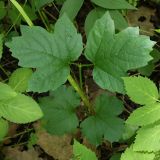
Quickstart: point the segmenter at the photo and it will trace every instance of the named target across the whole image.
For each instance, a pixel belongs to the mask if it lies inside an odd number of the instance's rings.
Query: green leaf
[[[113,155],[110,159],[111,160],[120,160],[121,154],[119,153],[117,153]]]
[[[91,0],[92,2],[101,7],[108,9],[135,9],[135,7],[131,5],[127,2],[125,1],[127,0],[113,0],[115,1],[111,0]]]
[[[0,101],[5,100],[7,100],[13,98],[17,96],[17,94],[14,90],[13,91],[11,87],[6,84],[5,84],[1,82],[0,83]]]
[[[9,78],[9,82],[8,85],[12,87],[16,92],[25,92],[27,90],[28,86],[29,79],[31,78],[32,73],[33,73],[31,69],[25,68],[19,68],[15,70]]]
[[[147,153],[135,152],[134,153],[133,148],[131,145],[131,147],[126,149],[126,151],[122,154],[121,159],[122,160],[154,160],[155,156],[155,154],[153,153]]]
[[[63,4],[63,5],[60,11],[60,16],[62,16],[65,12],[72,21],[75,17],[76,17],[84,2],[84,0],[66,0]],[[72,4],[72,8],[71,6]]]
[[[0,60],[2,58],[3,50],[3,36],[4,35],[0,34]]]
[[[0,20],[3,19],[7,12],[7,9],[5,7],[5,3],[2,1],[0,1]]]
[[[21,20],[25,20],[24,19],[15,6],[11,3],[10,9],[8,11],[8,16],[13,24],[15,24],[20,25],[21,24]],[[32,20],[38,19],[37,18],[37,17],[34,10],[27,4],[25,4],[25,6],[23,8],[27,14],[30,18]],[[24,6],[21,4],[20,4],[20,5]]]
[[[159,160],[160,158],[160,151],[158,151],[157,153],[156,151],[156,156],[154,160]]]
[[[150,125],[148,124],[153,124],[153,123],[158,121],[159,119],[160,121],[160,103],[157,103],[153,104],[149,106],[142,107],[135,110],[129,117],[126,122],[126,123],[134,125],[143,126]]]
[[[37,19],[37,16],[34,9],[32,8],[27,4],[23,7],[23,8],[31,20],[33,21]],[[23,17],[21,17],[23,21],[25,21]]]
[[[100,8],[98,7],[94,9],[89,12],[85,21],[85,31],[88,38],[88,35],[90,31],[94,25],[96,21],[97,20],[103,16],[106,11],[106,9]],[[115,24],[115,28],[118,30],[121,30],[126,28],[127,26],[128,28],[128,25],[125,19],[119,11],[115,10],[110,10],[109,13],[110,13],[112,18],[113,18]]]
[[[117,10],[109,10],[109,12],[111,16],[114,21],[115,25],[115,28],[120,31],[128,27],[128,24],[126,20],[122,14]]]
[[[134,144],[133,146],[133,150],[136,151],[151,152],[155,152],[160,150],[160,135],[159,137],[160,133],[160,125],[155,125],[157,126],[147,127],[142,127],[137,133],[136,139]]]
[[[153,50],[150,54],[153,58],[153,60],[152,60],[145,66],[138,69],[138,70],[141,74],[146,76],[150,76],[156,67],[156,66],[155,62],[156,64],[160,59],[160,53],[157,49],[153,49]]]
[[[148,65],[140,68],[138,70],[139,73],[146,76],[150,76],[154,70],[155,69],[155,65],[152,63],[148,63]]]
[[[139,67],[147,65],[147,64],[152,58],[149,53],[152,51],[152,48],[155,43],[151,41],[148,36],[139,35],[139,29],[137,28],[130,27],[124,30],[117,34],[115,34],[115,27],[112,19],[109,13],[107,11],[101,19],[97,20],[89,35],[87,42],[85,53],[85,56],[94,64],[93,77],[95,81],[101,88],[111,90],[109,91],[124,93],[124,86],[123,81],[121,77],[127,76],[127,71],[131,69],[139,68]]]
[[[153,104],[157,102],[159,96],[157,88],[155,84],[149,79],[145,77],[137,76],[139,77],[129,77],[123,78],[125,85],[125,87],[127,94],[131,99],[133,101],[139,104],[144,105],[148,105]]]
[[[136,125],[125,124],[125,128],[122,136],[122,140],[127,140],[133,136],[133,134],[134,136],[137,130],[138,130],[138,126]]]
[[[57,4],[63,4],[65,1],[66,0],[55,0]]]
[[[82,39],[80,34],[77,34],[76,29],[72,23],[66,15],[63,15],[57,22],[55,25],[55,29],[54,34],[48,32],[42,28],[37,26],[32,27],[22,26],[21,27],[22,36],[20,37],[13,38],[12,42],[7,43],[7,45],[13,53],[13,56],[19,59],[19,65],[23,67],[31,67],[37,69],[35,73],[33,74],[29,83],[29,91],[42,92],[58,88],[58,87],[66,82],[67,78],[70,73],[70,69],[69,65],[71,61],[77,60],[81,53],[83,49]]]
[[[4,101],[0,101],[0,115],[6,119],[12,122],[17,123],[27,123],[35,121],[41,118],[43,114],[38,104],[30,97],[26,96],[22,94],[17,94],[17,96],[10,99]]]
[[[160,29],[156,29],[155,31],[159,33],[160,33]]]
[[[2,141],[5,136],[6,136],[8,132],[9,126],[7,121],[1,118],[0,119],[0,141]]]
[[[84,120],[81,124],[82,132],[85,137],[90,141],[90,143],[97,145],[101,144],[102,140],[103,135],[104,137],[104,139],[109,141],[112,142],[118,141],[121,137],[123,132],[124,127],[123,120],[117,117],[123,110],[123,105],[121,102],[121,101],[114,97],[108,96],[107,94],[103,94],[99,96],[98,96],[95,103],[95,115],[91,116],[90,116]]]
[[[74,139],[73,151],[74,157],[80,160],[98,160],[98,158],[97,158],[95,153],[89,149],[87,148],[86,147],[75,140]]]
[[[15,6],[11,3],[10,5],[10,9],[8,11],[8,17],[10,18],[11,22],[11,23],[15,24],[20,25],[21,21],[21,17],[22,19],[21,15]]]
[[[49,97],[43,98],[40,100],[40,104],[44,114],[43,121],[44,119],[44,126],[49,133],[51,134],[62,135],[66,133],[72,133],[77,128],[78,124],[78,119],[76,115],[76,107],[80,105],[80,100],[78,95],[74,92],[73,88],[69,87],[67,88],[64,86],[62,86],[55,91],[50,93],[50,95]]]
[[[160,59],[160,51],[154,48],[154,49],[151,53],[152,58],[153,57],[152,63],[155,63],[159,61]]]
[[[54,1],[55,0],[32,0],[31,3],[32,1],[32,6],[33,6],[38,10],[45,5]]]
[[[98,19],[103,16],[106,11],[105,9],[101,8],[96,8],[92,10],[91,10],[87,16],[85,22],[85,32],[88,38],[88,36],[90,31],[93,27],[97,19]]]

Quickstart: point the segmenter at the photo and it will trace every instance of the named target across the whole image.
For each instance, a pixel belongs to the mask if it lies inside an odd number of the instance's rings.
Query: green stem
[[[50,30],[47,24],[43,15],[39,9],[38,12],[43,23],[48,31]]]
[[[43,16],[45,20],[47,25],[48,25],[49,30],[50,32],[50,23],[48,19],[48,18],[43,10],[40,12],[42,12],[42,16]]]
[[[33,128],[29,129],[28,129],[24,131],[18,133],[14,135],[9,137],[6,137],[2,140],[4,141],[9,139],[14,138],[18,136],[22,135],[31,131],[33,131]]]
[[[68,80],[73,87],[80,96],[82,100],[84,103],[84,104],[87,108],[90,113],[94,113],[94,111],[91,104],[90,103],[87,96],[86,96],[77,83],[70,74],[68,77]]]
[[[8,78],[9,76],[7,72],[6,72],[4,68],[0,65],[0,68],[4,73]]]
[[[15,0],[10,0],[17,9],[21,14],[29,26],[33,26],[33,23],[32,22],[24,10],[19,3]]]
[[[59,10],[53,1],[52,3],[54,7],[57,11],[59,14],[60,12]]]
[[[54,20],[57,20],[57,18],[55,17],[44,8],[43,7],[43,11],[48,15]]]

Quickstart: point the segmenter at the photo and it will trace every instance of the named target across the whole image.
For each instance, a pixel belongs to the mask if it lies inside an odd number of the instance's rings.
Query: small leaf
[[[22,36],[20,37],[13,38],[12,42],[8,42],[7,45],[13,53],[13,56],[19,59],[19,65],[23,67],[34,68],[38,69],[33,74],[29,83],[29,87],[28,91],[45,92],[49,90],[56,89],[61,85],[65,83],[70,73],[70,69],[69,64],[73,61],[77,60],[81,53],[83,49],[82,39],[81,35],[77,33],[76,29],[72,23],[66,15],[63,15],[57,22],[55,25],[55,29],[54,34],[48,32],[42,28],[37,26],[32,27],[22,26],[21,27]]]
[[[21,94],[16,94],[18,95],[14,97],[5,101],[0,101],[0,115],[6,119],[12,122],[17,123],[27,123],[35,121],[41,118],[43,114],[39,106],[32,98]]]
[[[25,92],[27,90],[28,86],[29,79],[30,79],[32,74],[32,70],[27,68],[19,68],[15,70],[9,78],[9,82],[8,85],[12,87],[15,91],[20,92]]]
[[[115,1],[111,0],[91,0],[92,2],[101,7],[108,9],[135,9],[135,7],[131,5],[125,0],[113,0]]]
[[[151,152],[155,152],[160,150],[160,135],[159,137],[160,133],[160,125],[156,125],[158,126],[146,127],[142,127],[137,133],[136,139],[134,144],[133,146],[133,150],[136,151]]]
[[[154,124],[153,123],[158,121],[159,119],[160,121],[160,103],[156,103],[149,106],[146,106],[136,109],[129,117],[126,122],[128,124],[141,126],[145,126],[150,124]]]
[[[5,136],[6,136],[8,132],[9,126],[7,121],[1,118],[0,119],[0,141],[2,141]]]
[[[134,153],[133,148],[131,145],[131,147],[126,149],[126,151],[122,154],[121,159],[122,160],[154,160],[155,156],[155,154],[153,153],[147,153],[135,152]]]
[[[81,124],[82,132],[85,137],[90,141],[90,143],[97,145],[101,144],[103,136],[104,136],[104,139],[109,141],[112,142],[118,141],[121,137],[124,129],[124,125],[123,120],[117,117],[122,111],[123,109],[123,104],[119,100],[114,97],[108,96],[107,94],[103,94],[98,97],[97,98],[95,104],[95,114],[96,115],[90,116],[84,120]]]
[[[13,98],[17,96],[17,93],[9,86],[8,85],[1,82],[0,83],[0,101],[5,100],[7,100]]]
[[[74,156],[76,159],[85,160],[98,160],[98,158],[97,158],[95,153],[89,149],[87,148],[86,147],[75,140],[74,139],[73,152]]]
[[[127,77],[127,70],[135,69],[146,65],[152,58],[149,53],[152,51],[152,48],[155,43],[150,41],[149,37],[145,36],[139,35],[139,28],[130,27],[124,30],[117,34],[115,34],[115,28],[114,23],[108,11],[98,20],[97,20],[88,37],[85,53],[86,58],[94,64],[93,77],[95,81],[101,88],[111,90],[109,91],[116,92],[125,93],[123,81],[121,77]]]
[[[136,77],[131,77],[123,78],[125,85],[125,87],[127,94],[131,99],[133,101],[139,104],[144,105],[148,105],[156,103],[157,99],[158,101],[159,94],[158,96],[158,91],[156,86],[150,79],[143,77],[140,76]]]
[[[84,2],[84,0],[66,0],[63,4],[63,5],[60,12],[60,16],[62,16],[65,12],[72,21],[75,17],[76,17]],[[72,8],[71,6],[72,3]]]
[[[69,87],[67,88],[64,86],[62,86],[55,91],[50,93],[50,96],[45,98],[40,99],[40,104],[42,109],[44,113],[44,119],[43,117],[44,122],[44,126],[49,133],[51,134],[62,135],[66,133],[70,133],[74,132],[78,125],[78,119],[76,115],[76,111],[75,110],[78,105],[80,105],[80,100],[78,95],[74,92],[73,88]]]

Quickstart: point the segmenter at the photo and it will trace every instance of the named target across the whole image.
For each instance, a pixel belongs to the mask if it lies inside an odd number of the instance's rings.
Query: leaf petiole
[[[88,98],[81,89],[77,83],[70,74],[68,77],[69,84],[70,83],[80,96],[85,105],[90,113],[94,113],[94,110],[91,104],[88,99]]]

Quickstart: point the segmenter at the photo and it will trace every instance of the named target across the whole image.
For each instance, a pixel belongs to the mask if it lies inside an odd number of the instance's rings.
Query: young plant
[[[124,121],[118,117],[123,112],[123,105],[121,101],[115,97],[104,93],[96,97],[95,101],[91,103],[81,87],[71,74],[71,65],[76,62],[84,50],[84,56],[91,62],[94,67],[93,72],[93,79],[102,89],[106,89],[112,92],[125,93],[124,83],[122,77],[128,77],[127,70],[136,69],[145,66],[152,58],[150,54],[155,43],[146,36],[139,35],[139,28],[129,27],[116,34],[114,23],[109,13],[110,12],[105,12],[95,23],[89,33],[85,49],[83,47],[82,36],[77,31],[74,25],[65,13],[58,19],[54,27],[54,32],[50,33],[41,27],[37,26],[33,26],[33,23],[25,13],[26,12],[21,12],[26,21],[31,26],[20,26],[21,36],[14,37],[11,42],[6,43],[6,46],[10,48],[13,56],[19,60],[19,66],[27,68],[35,68],[36,70],[32,75],[29,81],[27,91],[39,92],[40,93],[49,91],[49,96],[44,98],[40,99],[40,105],[44,113],[43,125],[50,134],[62,135],[66,133],[75,133],[78,126],[81,130],[82,134],[89,140],[89,142],[97,146],[105,140],[111,142],[118,142],[122,136],[124,128]],[[79,121],[76,112],[76,108],[80,106],[80,97],[82,100],[86,118]],[[67,87],[62,85],[68,80],[72,87]],[[16,2],[15,4],[20,12],[22,9]],[[127,2],[123,4],[130,8],[131,6]],[[91,0],[95,3],[99,3],[97,0]],[[13,3],[16,0],[12,0]],[[89,64],[83,64],[84,66]]]

